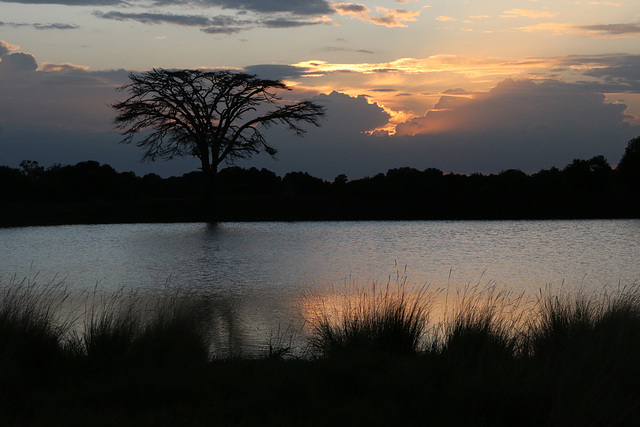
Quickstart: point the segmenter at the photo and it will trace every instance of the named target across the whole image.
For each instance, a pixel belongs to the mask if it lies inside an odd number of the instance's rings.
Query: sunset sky
[[[636,0],[604,1],[524,0],[501,1],[371,0],[349,3],[320,0],[48,0],[0,1],[0,165],[17,167],[23,159],[37,160],[44,166],[94,160],[114,166],[119,171],[176,175],[198,168],[194,158],[140,164],[141,150],[117,143],[121,138],[113,126],[114,111],[108,106],[125,95],[114,89],[128,82],[127,73],[160,68],[234,69],[284,81],[295,89],[287,97],[312,100],[327,106],[327,119],[320,128],[310,128],[305,138],[297,138],[281,129],[269,130],[269,138],[280,151],[275,161],[264,154],[239,165],[265,167],[281,175],[300,170],[328,180],[343,172],[350,178],[367,177],[394,167],[436,168],[457,173],[496,173],[513,167],[529,173],[602,154],[615,166],[630,139],[640,135],[640,3]]]

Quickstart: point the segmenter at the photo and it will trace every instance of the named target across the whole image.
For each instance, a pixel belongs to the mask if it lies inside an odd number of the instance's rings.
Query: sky
[[[157,68],[230,69],[282,80],[294,89],[283,96],[292,100],[311,100],[327,107],[327,117],[320,128],[309,127],[303,139],[277,127],[265,133],[278,150],[275,160],[263,153],[236,165],[265,167],[281,175],[298,170],[329,180],[341,173],[353,180],[407,165],[421,170],[432,167],[454,173],[495,173],[512,168],[530,173],[603,154],[613,166],[618,163],[629,140],[640,135],[640,5],[639,1],[493,0],[363,0],[353,3],[324,0],[0,0],[0,164],[17,168],[22,160],[35,160],[45,167],[94,160],[137,174],[179,175],[199,168],[197,159],[188,158],[141,163],[142,151],[137,146],[118,143],[123,138],[114,127],[112,104],[125,96],[116,89],[128,82],[128,74]]]

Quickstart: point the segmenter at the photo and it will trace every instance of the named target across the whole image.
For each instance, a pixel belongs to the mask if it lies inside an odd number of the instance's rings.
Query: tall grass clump
[[[499,362],[516,356],[521,346],[521,337],[519,333],[523,312],[520,308],[521,295],[514,298],[506,291],[498,291],[495,286],[488,286],[481,290],[477,287],[465,287],[458,291],[456,304],[451,313],[445,312],[444,319],[440,326],[440,335],[438,341],[440,353],[452,359],[458,360],[463,359],[474,363]]]
[[[418,353],[428,327],[429,315],[433,301],[426,293],[426,287],[413,294],[409,294],[404,283],[397,284],[394,290],[389,283],[382,291],[375,287],[357,289],[355,296],[345,298],[341,307],[326,307],[323,303],[315,318],[311,319],[312,331],[310,342],[312,350],[321,357],[332,357],[382,355],[412,355]]]
[[[552,416],[561,424],[569,416],[573,424],[606,425],[634,425],[640,418],[640,390],[638,386],[640,382],[640,295],[637,287],[602,295],[553,295],[540,293],[536,314],[532,317],[526,334],[527,352],[531,361],[531,369],[545,381],[544,389],[556,398],[546,403]]]
[[[527,335],[528,351],[537,361],[553,365],[574,364],[578,361],[590,360],[594,363],[611,362],[619,365],[621,360],[628,356],[640,363],[640,291],[636,288],[627,288],[611,294],[587,296],[581,293],[573,296],[563,295],[553,295],[541,293],[538,299],[537,312],[530,322]]]
[[[0,289],[0,363],[3,376],[17,370],[38,371],[42,372],[51,369],[63,359],[65,351],[64,346],[64,339],[70,324],[69,322],[58,323],[56,316],[68,295],[60,284],[39,285],[26,279],[19,282],[14,278]]]
[[[129,366],[184,365],[206,362],[209,357],[209,347],[210,339],[207,329],[208,311],[205,303],[194,297],[177,293],[164,295],[158,298],[145,297],[133,291],[127,293],[124,288],[112,295],[94,294],[94,299],[87,311],[84,331],[77,336],[75,346],[79,354],[83,356],[95,367],[101,368],[123,365]]]

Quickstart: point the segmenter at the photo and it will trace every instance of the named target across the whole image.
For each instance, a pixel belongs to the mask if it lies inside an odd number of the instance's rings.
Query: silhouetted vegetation
[[[172,294],[153,302],[140,295],[121,293],[108,297],[91,296],[83,318],[58,315],[70,307],[64,288],[44,288],[12,282],[0,293],[0,415],[4,425],[326,425],[330,424],[367,425],[636,425],[640,419],[640,301],[636,287],[600,297],[543,295],[532,308],[519,307],[508,295],[489,289],[478,293],[468,290],[441,324],[429,319],[433,294],[410,294],[402,288],[365,294],[365,289],[339,307],[333,322],[321,316],[311,326],[312,353],[303,358],[272,348],[262,357],[214,358],[207,352],[207,321],[213,313],[199,297]],[[340,336],[338,347],[334,347],[335,335]]]
[[[179,70],[154,69],[143,73],[129,73],[131,82],[121,88],[129,97],[112,105],[117,113],[114,123],[122,131],[124,143],[131,143],[137,139],[136,145],[144,149],[143,159],[170,159],[183,156],[192,156],[200,159],[205,203],[215,201],[217,186],[217,175],[221,163],[241,158],[248,158],[263,151],[273,157],[277,150],[266,141],[261,130],[276,125],[283,125],[300,137],[306,132],[300,125],[306,123],[318,126],[325,113],[324,107],[310,101],[304,101],[285,104],[276,92],[292,90],[280,80],[261,79],[254,75],[230,70],[206,71],[185,69]]]
[[[409,295],[403,285],[393,290],[388,286],[383,290],[374,288],[360,290],[354,298],[347,299],[344,306],[333,310],[324,307],[311,322],[313,331],[310,343],[315,352],[323,357],[365,357],[385,355],[416,355],[421,349],[422,339],[428,326],[431,301],[421,292],[414,296]]]
[[[229,167],[220,171],[217,176],[218,198],[215,206],[210,206],[202,201],[205,184],[200,172],[191,172],[179,177],[162,178],[154,174],[139,177],[131,172],[116,172],[112,167],[93,161],[82,162],[72,166],[55,165],[45,169],[35,161],[24,161],[19,168],[0,167],[0,226],[73,223],[226,221],[299,220],[406,220],[429,219],[571,219],[594,218],[640,218],[640,187],[639,138],[630,141],[618,168],[613,169],[602,155],[586,160],[576,159],[562,169],[552,168],[529,174],[513,169],[490,175],[444,173],[437,169],[398,168],[366,178],[350,180],[343,174],[329,182],[302,172],[292,172],[280,177],[265,169]]]

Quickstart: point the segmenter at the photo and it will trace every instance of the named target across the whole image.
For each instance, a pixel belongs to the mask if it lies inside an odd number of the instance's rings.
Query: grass
[[[374,285],[367,289],[359,289],[354,298],[347,298],[343,307],[335,307],[328,309],[324,305],[311,321],[312,331],[310,342],[312,348],[319,357],[338,357],[351,356],[362,357],[368,355],[414,355],[418,353],[429,323],[429,316],[432,299],[427,298],[426,287],[414,295],[409,295],[403,283],[392,288],[389,283],[382,291]]]
[[[494,286],[488,286],[484,289],[468,286],[458,291],[457,300],[452,309],[453,313],[445,312],[445,317],[441,325],[439,338],[436,343],[439,352],[448,357],[455,360],[471,360],[475,363],[496,363],[517,355],[522,344],[522,338],[520,334],[520,326],[524,312],[521,308],[522,295],[514,297],[504,290],[500,291]]]
[[[43,371],[53,366],[64,357],[65,349],[64,336],[70,323],[55,324],[54,319],[59,309],[64,303],[67,297],[64,292],[64,288],[59,284],[50,284],[46,286],[40,286],[35,283],[24,280],[18,283],[14,277],[9,285],[0,291],[0,363],[4,368],[0,374],[3,378],[18,372]]]
[[[177,364],[188,365],[206,362],[209,357],[209,337],[207,329],[208,314],[203,302],[189,296],[182,296],[178,293],[169,294],[158,299],[146,300],[132,291],[121,290],[113,295],[94,294],[85,318],[85,326],[82,334],[71,341],[71,345],[76,351],[76,355],[83,356],[93,365],[101,368],[114,365],[162,365]]]
[[[288,328],[273,334],[263,357],[212,358],[210,323],[213,314],[206,300],[172,291],[157,298],[123,290],[109,295],[95,292],[81,298],[83,309],[59,318],[70,302],[69,292],[60,286],[38,286],[14,281],[0,291],[0,416],[4,425],[81,424],[104,425],[273,425],[324,425],[337,423],[352,425],[637,425],[640,420],[640,291],[635,287],[604,295],[553,295],[542,292],[533,306],[494,288],[465,288],[440,320],[433,321],[436,293],[422,289],[412,293],[403,283],[362,289],[335,306],[319,305],[315,317],[309,319],[311,358],[292,354],[292,330]]]

